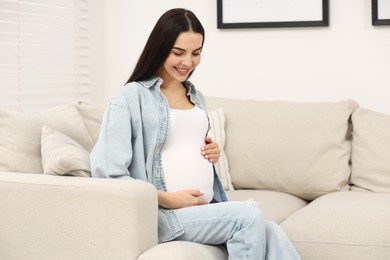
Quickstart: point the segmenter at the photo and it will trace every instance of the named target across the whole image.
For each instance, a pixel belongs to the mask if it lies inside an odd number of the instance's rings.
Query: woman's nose
[[[193,61],[192,62],[192,58],[191,56],[187,56],[185,57],[184,57],[181,63],[186,66],[191,66]]]

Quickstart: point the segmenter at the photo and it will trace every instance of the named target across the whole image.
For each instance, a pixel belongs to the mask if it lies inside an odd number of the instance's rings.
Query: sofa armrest
[[[0,172],[0,259],[135,259],[146,250],[157,245],[157,194],[155,188],[150,184],[140,181],[53,176],[40,174],[33,174]]]

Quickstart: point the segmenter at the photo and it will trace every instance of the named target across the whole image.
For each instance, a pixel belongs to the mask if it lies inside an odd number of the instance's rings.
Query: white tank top
[[[208,121],[206,113],[196,105],[194,108],[187,110],[180,110],[170,109],[170,123],[167,141],[162,150],[162,164],[164,172],[165,182],[168,192],[174,192],[178,190],[183,190],[194,189],[204,191],[202,198],[210,202],[214,196],[213,187],[214,177],[212,164],[201,155],[201,148],[205,143],[205,138],[208,128]]]

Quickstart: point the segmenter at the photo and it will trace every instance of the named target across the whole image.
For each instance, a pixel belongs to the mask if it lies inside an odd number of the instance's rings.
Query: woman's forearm
[[[169,203],[170,199],[170,194],[167,192],[162,191],[158,190],[157,195],[158,193],[158,205],[165,208],[169,208],[169,206],[167,206],[171,203]]]
[[[175,209],[199,205],[208,204],[208,201],[205,200],[203,199],[199,197],[205,194],[201,191],[197,190],[182,190],[174,192],[166,192],[158,190],[157,195],[158,193],[158,202],[159,206],[166,208]]]

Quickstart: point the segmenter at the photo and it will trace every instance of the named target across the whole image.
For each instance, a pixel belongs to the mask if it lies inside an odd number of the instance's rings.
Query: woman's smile
[[[191,70],[187,68],[184,68],[174,67],[179,74],[183,76],[187,76]]]

